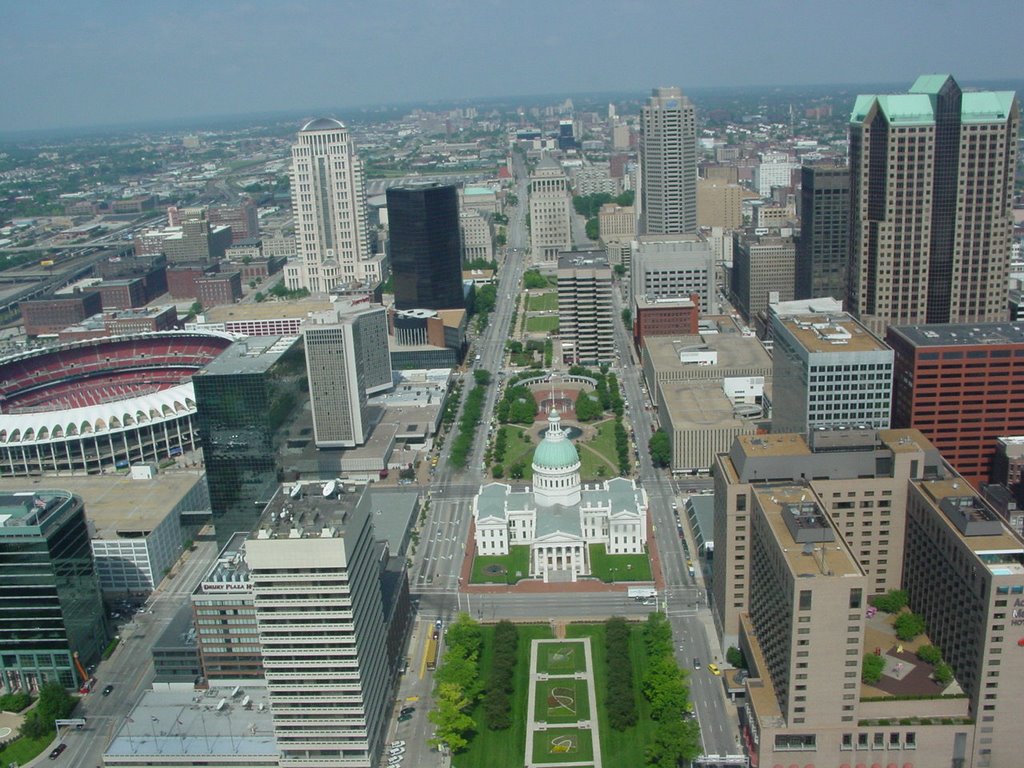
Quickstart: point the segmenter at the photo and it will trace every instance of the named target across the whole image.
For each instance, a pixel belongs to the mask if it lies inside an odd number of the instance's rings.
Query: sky
[[[130,123],[205,116],[293,110],[300,116],[326,111],[344,119],[344,107],[483,97],[625,91],[646,92],[655,85],[690,87],[880,83],[912,83],[919,73],[950,72],[962,83],[1020,77],[1019,41],[1024,28],[1022,0],[486,0],[141,0],[109,2],[98,0],[0,0],[0,132]]]

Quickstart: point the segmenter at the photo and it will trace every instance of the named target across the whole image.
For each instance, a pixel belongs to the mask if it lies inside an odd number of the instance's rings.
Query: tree
[[[666,467],[670,465],[671,461],[671,446],[669,438],[664,429],[660,428],[652,434],[648,444],[648,448],[652,461],[656,467]]]
[[[458,613],[456,620],[449,625],[445,637],[445,641],[448,647],[458,647],[464,649],[464,655],[479,658],[483,645],[483,633],[479,623],[472,618],[467,612]]]
[[[493,478],[498,479],[503,478],[504,474],[504,468],[503,464],[499,463],[495,463],[491,468],[491,473]]]
[[[472,704],[463,694],[459,686],[451,683],[444,683],[439,686],[435,698],[436,708],[428,713],[428,719],[436,726],[435,737],[428,740],[429,744],[435,748],[445,744],[451,753],[456,753],[465,748],[468,743],[467,737],[473,730],[475,722],[466,712]]]
[[[747,665],[745,657],[743,653],[739,648],[733,647],[728,647],[726,654],[726,661],[735,668],[746,669]]]
[[[522,479],[525,475],[525,463],[521,461],[511,466],[509,473],[510,478],[515,479]]]
[[[599,221],[596,217],[587,219],[585,227],[585,233],[590,240],[598,240],[600,236]]]
[[[542,276],[538,270],[528,270],[524,272],[523,281],[524,287],[527,289],[541,289],[549,287],[547,279]]]
[[[676,768],[681,764],[691,762],[702,753],[699,727],[694,720],[667,719],[659,722],[652,741],[645,748],[645,764],[654,768]]]
[[[919,614],[910,612],[901,614],[894,623],[894,627],[898,638],[904,641],[909,641],[926,631],[926,623],[924,617]]]
[[[190,307],[189,314],[194,315],[198,315],[202,313],[203,307],[199,301],[195,301]]]
[[[862,671],[862,681],[867,684],[876,684],[880,679],[886,663],[882,657],[874,654],[866,654],[863,656]]]
[[[624,325],[628,330],[632,330],[633,326],[632,314],[630,310],[627,308],[622,310],[621,315],[622,320]]]
[[[25,738],[39,738],[53,733],[55,720],[67,718],[73,711],[77,703],[57,681],[49,681],[40,688],[38,704],[26,715],[18,733]]]
[[[575,402],[575,414],[578,421],[585,422],[591,421],[600,417],[603,413],[603,409],[591,393],[581,392],[578,396]]]
[[[908,594],[905,590],[899,589],[889,590],[886,594],[877,596],[872,600],[873,604],[877,609],[887,613],[898,613],[908,604],[909,600]]]
[[[945,686],[952,682],[954,675],[951,667],[946,662],[937,664],[933,672],[934,679],[941,685]]]
[[[478,369],[474,371],[474,379],[477,385],[486,387],[491,383],[492,377],[489,371],[482,369]]]
[[[479,287],[476,291],[475,305],[477,314],[484,315],[490,314],[494,309],[496,303],[497,291],[497,287],[492,284]]]
[[[684,682],[683,674],[674,658],[670,655],[663,655],[650,662],[642,684],[642,692],[651,705],[651,717],[656,720],[660,720],[678,717],[686,708],[688,701],[688,690]]]
[[[613,266],[613,272],[619,277],[623,277],[626,273],[626,266],[620,263]]]
[[[483,689],[483,684],[480,678],[476,654],[472,654],[468,656],[463,654],[463,650],[457,646],[451,646],[445,653],[443,663],[435,672],[434,679],[437,686],[448,684],[457,685],[462,692],[463,696],[471,702],[475,702],[481,694]]]
[[[942,661],[941,649],[935,645],[927,644],[922,646],[917,650],[916,654],[919,659],[927,663],[935,665]]]

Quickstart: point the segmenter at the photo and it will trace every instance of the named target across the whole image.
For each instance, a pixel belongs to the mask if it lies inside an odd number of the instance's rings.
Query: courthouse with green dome
[[[642,554],[645,550],[647,527],[647,495],[631,479],[617,478],[587,487],[581,484],[579,454],[561,426],[560,414],[554,408],[549,414],[547,432],[534,453],[532,465],[534,486],[515,491],[509,484],[495,482],[484,484],[473,503],[476,548],[479,555],[507,555],[511,546],[530,545],[530,576],[548,581],[572,581],[591,574],[589,544],[603,544],[609,554]]]

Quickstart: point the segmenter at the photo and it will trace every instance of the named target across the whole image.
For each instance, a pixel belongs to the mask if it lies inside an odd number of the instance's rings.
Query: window
[[[801,590],[799,597],[799,610],[810,610],[812,606],[812,592],[809,590]]]

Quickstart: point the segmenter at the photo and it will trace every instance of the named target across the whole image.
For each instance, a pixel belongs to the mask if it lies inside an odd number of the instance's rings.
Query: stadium
[[[57,473],[94,474],[119,470],[136,463],[157,462],[196,448],[198,440],[193,424],[196,408],[191,376],[230,346],[234,338],[228,334],[169,331],[79,341],[27,352],[0,360],[0,477],[25,476]]]

